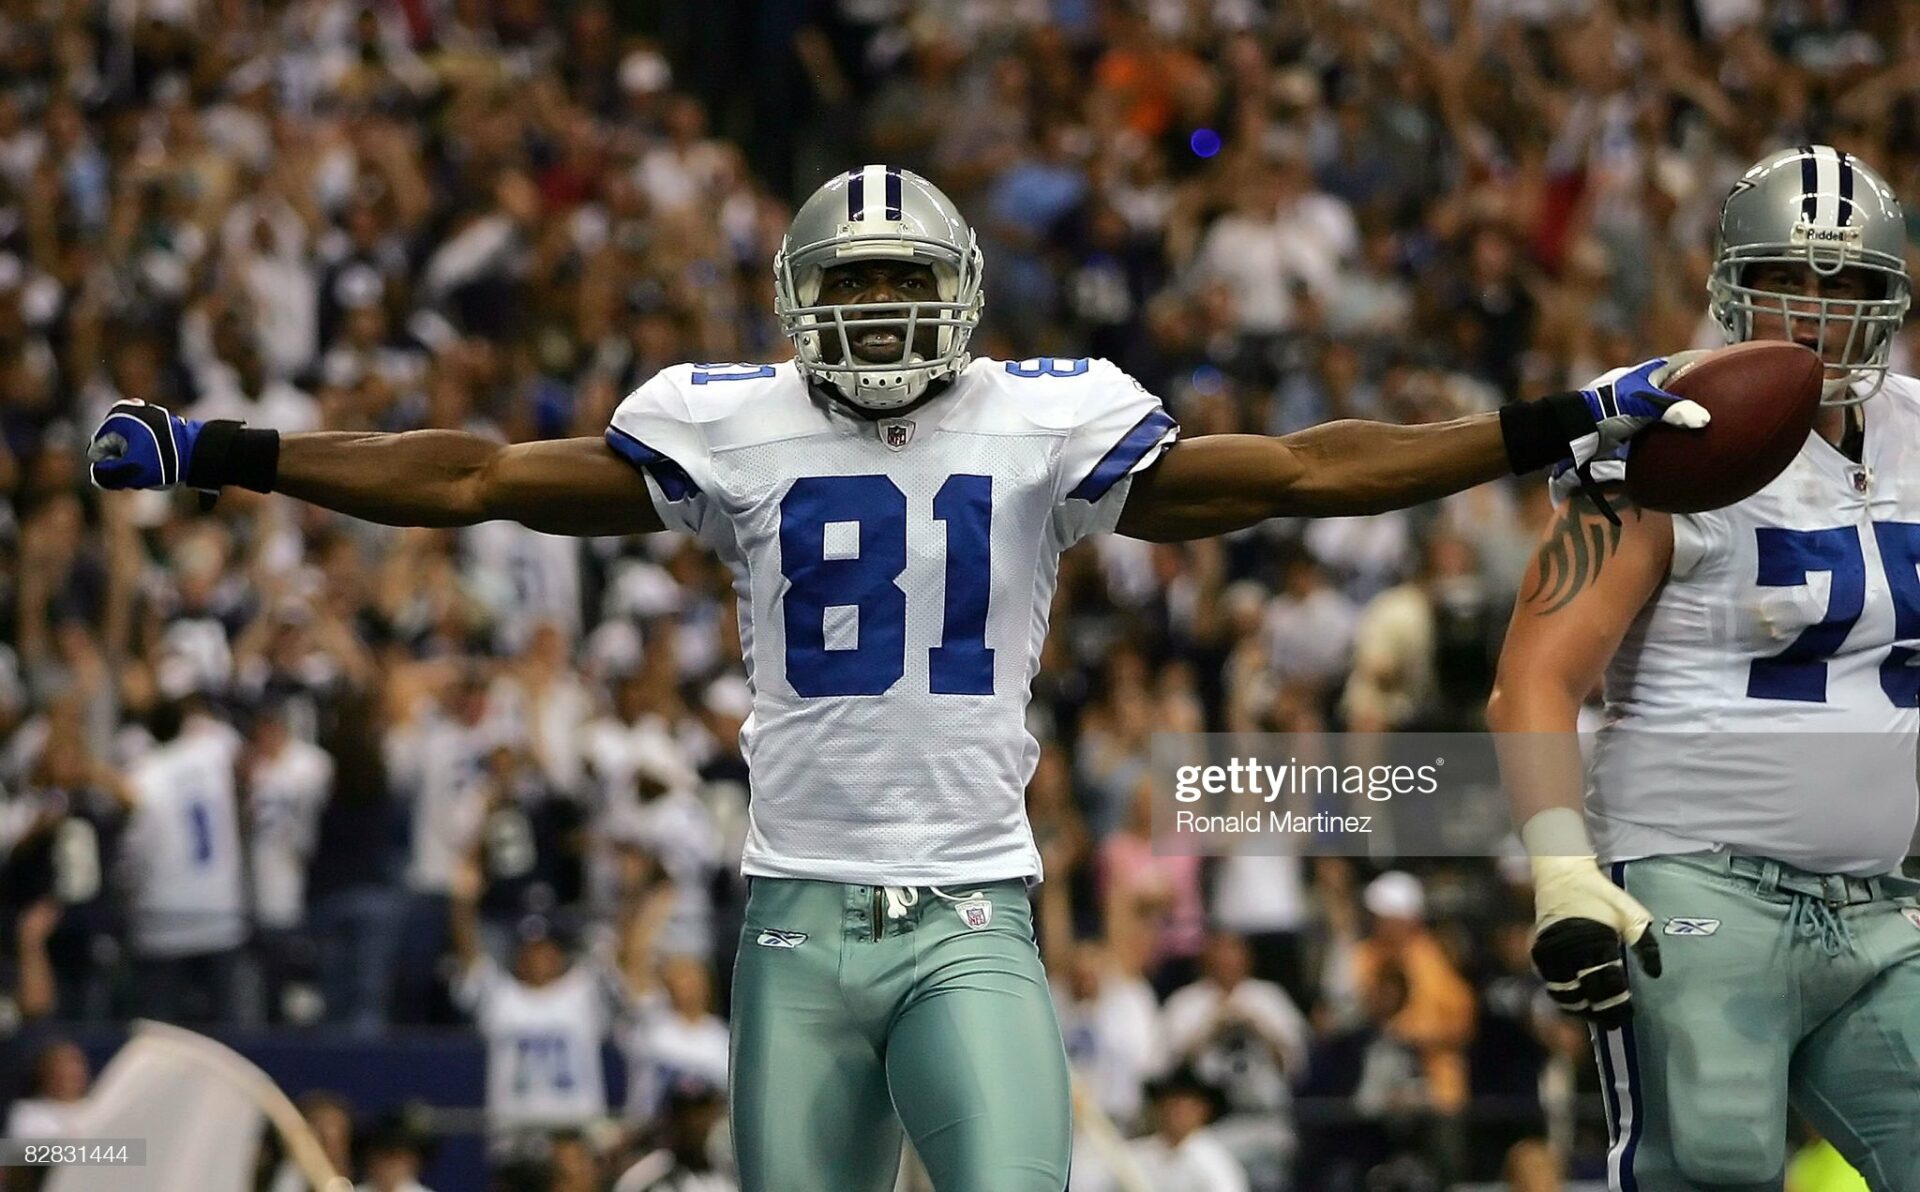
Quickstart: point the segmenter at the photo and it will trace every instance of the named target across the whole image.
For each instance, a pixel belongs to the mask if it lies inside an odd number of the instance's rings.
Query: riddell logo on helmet
[[[1853,227],[1821,227],[1802,224],[1795,227],[1795,243],[1818,242],[1852,243],[1860,241],[1860,229]]]

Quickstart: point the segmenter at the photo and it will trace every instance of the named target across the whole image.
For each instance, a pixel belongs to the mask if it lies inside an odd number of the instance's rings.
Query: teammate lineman
[[[1881,1192],[1920,1191],[1920,885],[1898,876],[1916,821],[1914,734],[1920,722],[1920,490],[1920,381],[1887,373],[1889,354],[1909,302],[1903,215],[1890,187],[1862,163],[1823,145],[1775,153],[1751,168],[1724,202],[1709,296],[1728,339],[1791,339],[1821,352],[1830,369],[1827,405],[1795,462],[1756,496],[1712,513],[1679,516],[1622,508],[1623,526],[1609,529],[1583,494],[1567,500],[1522,588],[1489,712],[1536,875],[1536,962],[1560,1003],[1592,1020],[1613,1122],[1609,1187],[1637,1192],[1779,1192],[1790,1102]],[[1582,763],[1572,733],[1579,704],[1604,676],[1606,704],[1582,821]]]
[[[747,1192],[861,1192],[892,1187],[903,1124],[941,1192],[1058,1192],[1065,1184],[1071,1126],[1065,1060],[1024,890],[1041,872],[1022,804],[1039,748],[1023,724],[1062,550],[1101,530],[1166,541],[1217,534],[1278,515],[1353,515],[1402,506],[1615,443],[1654,419],[1699,426],[1706,412],[1657,389],[1663,362],[1653,361],[1605,392],[1570,393],[1439,426],[1333,423],[1283,439],[1217,435],[1175,444],[1176,425],[1157,399],[1103,359],[973,360],[966,347],[981,310],[982,258],[968,224],[938,189],[910,172],[871,165],[832,180],[801,206],[775,260],[778,316],[797,353],[792,363],[682,365],[665,370],[623,400],[605,437],[505,446],[457,431],[289,434],[174,418],[151,406],[117,405],[93,438],[94,480],[105,488],[240,485],[285,494],[380,524],[454,526],[506,517],[555,534],[610,535],[673,529],[695,535],[732,567],[754,709],[741,741],[752,766],[752,810],[743,870],[754,879],[737,963],[731,1095],[738,1168]]]

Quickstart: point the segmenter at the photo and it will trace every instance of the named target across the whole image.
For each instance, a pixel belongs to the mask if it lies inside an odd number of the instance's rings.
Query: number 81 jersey
[[[1751,498],[1708,513],[1673,516],[1674,552],[1668,578],[1632,623],[1606,674],[1607,725],[1597,742],[1590,809],[1596,813],[1596,841],[1614,859],[1724,847],[1779,859],[1817,872],[1886,873],[1905,857],[1916,819],[1915,734],[1920,728],[1920,382],[1890,375],[1882,393],[1867,404],[1862,459],[1857,464],[1815,433],[1779,477]],[[1688,734],[1682,746],[1651,748],[1645,732]]]
[[[900,417],[862,419],[813,393],[793,365],[697,365],[668,368],[626,398],[614,413],[607,442],[642,472],[666,526],[695,535],[730,565],[754,710],[741,736],[751,775],[750,823],[743,864],[745,873],[880,885],[941,885],[1035,876],[1041,868],[1024,812],[1024,792],[1039,751],[1024,722],[1029,688],[1039,664],[1061,551],[1087,535],[1114,528],[1133,474],[1156,460],[1178,431],[1159,401],[1106,360],[1043,359],[1021,362],[975,359],[947,390]]]

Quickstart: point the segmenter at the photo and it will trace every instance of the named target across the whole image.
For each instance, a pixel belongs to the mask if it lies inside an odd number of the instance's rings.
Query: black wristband
[[[1525,474],[1570,458],[1573,442],[1596,432],[1596,425],[1583,396],[1576,391],[1548,395],[1537,400],[1509,403],[1500,410],[1502,433],[1511,469],[1516,474]]]
[[[202,425],[190,455],[185,482],[188,487],[204,490],[217,490],[225,486],[234,485],[264,493],[272,491],[276,480],[279,449],[279,434],[276,430],[251,428],[238,421],[216,420]]]

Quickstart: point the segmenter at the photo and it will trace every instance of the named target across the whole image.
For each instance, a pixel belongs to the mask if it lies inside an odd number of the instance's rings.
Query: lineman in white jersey
[[[743,1189],[890,1188],[904,1125],[942,1192],[1056,1192],[1065,1185],[1070,1128],[1065,1058],[1030,923],[1025,883],[1040,877],[1021,797],[1038,755],[1022,715],[1044,632],[1059,552],[1089,533],[1110,530],[1162,541],[1214,535],[1276,515],[1355,515],[1408,504],[1612,445],[1653,419],[1699,426],[1705,412],[1658,389],[1665,361],[1651,362],[1609,393],[1564,393],[1478,418],[1416,428],[1343,421],[1282,439],[1232,435],[1181,441],[1160,402],[1103,360],[974,361],[966,346],[980,314],[983,261],[968,223],[936,187],[909,172],[872,165],[832,179],[801,207],[775,261],[777,311],[797,353],[793,363],[696,365],[668,369],[623,402],[606,437],[503,446],[462,432],[281,435],[228,423],[192,424],[145,405],[120,404],[94,435],[94,479],[104,487],[251,486],[388,524],[460,525],[504,517],[553,533],[600,536],[672,528],[694,533],[732,566],[755,702],[743,739],[752,757],[751,895],[735,984],[732,1120]]]
[[[1862,163],[1825,146],[1779,152],[1754,165],[1724,203],[1711,297],[1728,339],[1790,339],[1821,352],[1830,369],[1826,406],[1796,460],[1755,497],[1707,514],[1669,515],[1623,507],[1613,527],[1586,494],[1570,491],[1523,586],[1489,712],[1522,831],[1534,859],[1538,930],[1534,958],[1560,1004],[1593,1021],[1613,1122],[1610,1186],[1637,1192],[1776,1190],[1785,1176],[1785,1120],[1791,1102],[1882,1192],[1920,1190],[1920,886],[1898,875],[1916,824],[1915,736],[1920,720],[1920,406],[1920,381],[1887,374],[1887,355],[1908,303],[1904,221],[1890,188]],[[1580,817],[1581,763],[1573,732],[1579,702],[1603,679],[1606,707]],[[1619,479],[1619,463],[1600,462],[1594,479]]]

